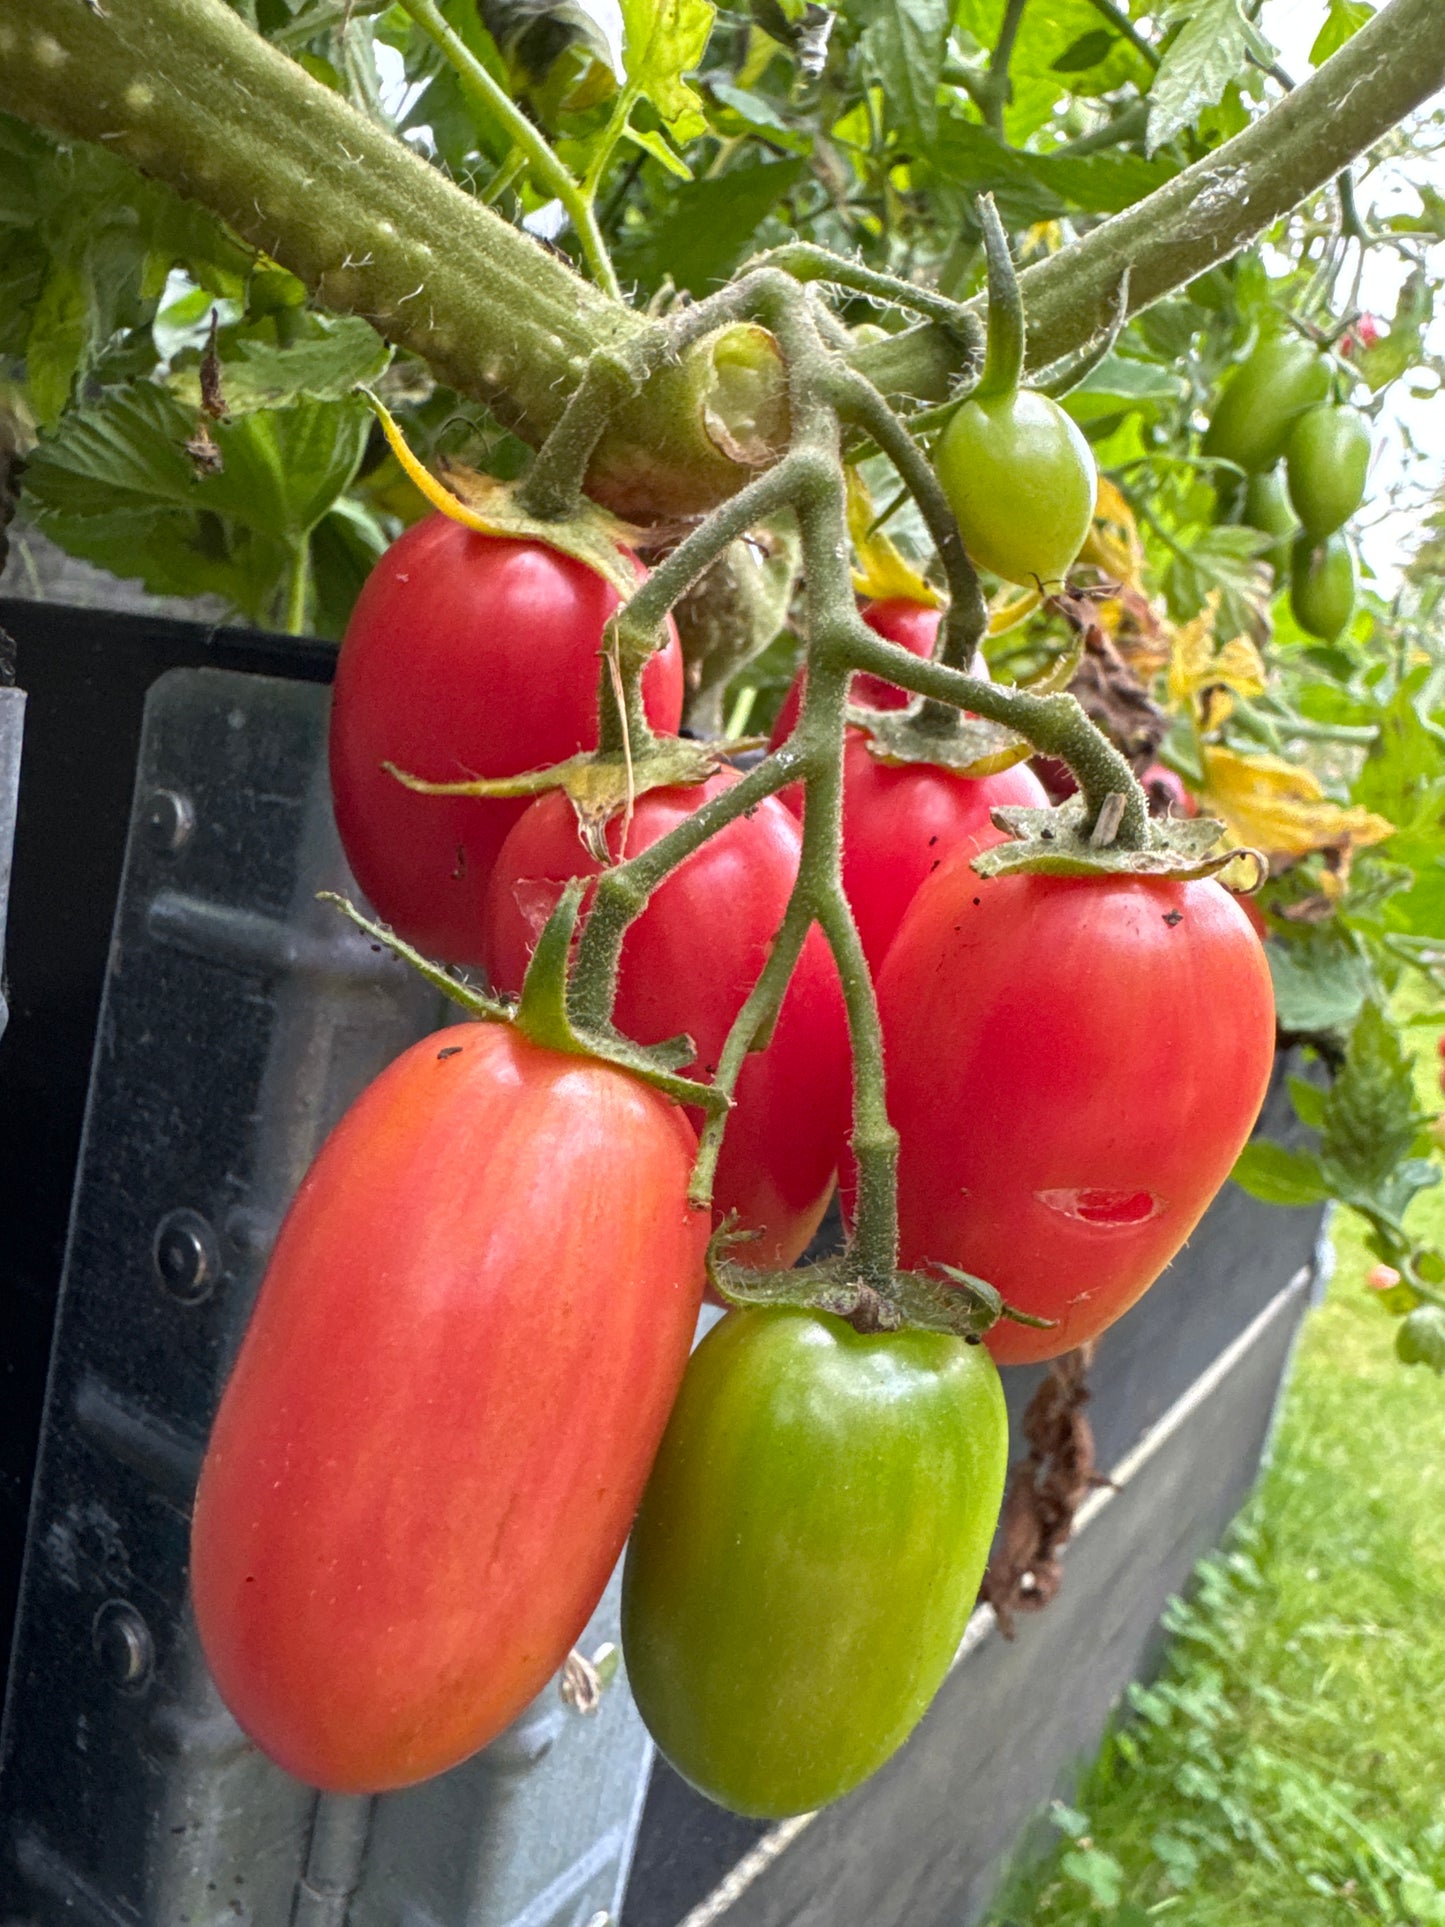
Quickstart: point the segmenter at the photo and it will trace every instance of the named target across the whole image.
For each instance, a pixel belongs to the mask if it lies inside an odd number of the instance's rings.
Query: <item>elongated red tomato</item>
[[[731,1026],[765,961],[797,873],[802,833],[780,802],[769,798],[714,836],[659,888],[624,940],[615,1015],[619,1029],[639,1042],[653,1043],[686,1031],[699,1047],[693,1073],[710,1077]],[[768,1046],[745,1061],[719,1162],[714,1193],[718,1213],[736,1210],[744,1227],[762,1235],[734,1248],[741,1263],[789,1265],[802,1252],[826,1209],[849,1123],[849,1050],[841,987],[824,939],[816,928],[808,936]],[[537,936],[568,877],[596,875],[598,866],[581,845],[571,804],[555,791],[536,800],[503,845],[488,889],[485,917],[487,969],[499,989],[518,989]],[[722,770],[698,788],[653,790],[638,799],[626,846],[629,856],[649,847],[707,799],[739,780],[735,772]],[[608,834],[613,854],[620,854],[620,825],[614,822]]]
[[[384,763],[435,782],[506,776],[557,762],[598,742],[597,682],[604,623],[620,601],[614,588],[597,572],[540,542],[488,536],[436,513],[415,524],[386,552],[362,588],[338,657],[330,735],[331,783],[338,829],[357,882],[383,918],[426,953],[458,964],[481,961],[477,906],[495,855],[527,800],[435,797],[410,792],[383,768]],[[683,692],[680,648],[673,634],[645,671],[643,687],[649,718],[663,732],[677,729]]]
[[[874,755],[862,730],[849,730],[845,746],[843,825],[843,880],[875,978],[902,919],[919,888],[957,848],[966,844],[971,855],[1003,839],[989,817],[992,809],[1003,806],[1046,807],[1048,799],[1035,774],[1023,763],[986,778],[968,779],[931,764],[889,766]]]
[[[1017,1307],[1059,1321],[1049,1332],[1000,1323],[987,1340],[1000,1363],[1052,1357],[1091,1339],[1132,1305],[1180,1248],[1227,1175],[1256,1118],[1273,1064],[1274,1022],[1270,976],[1260,943],[1238,905],[1217,882],[1019,875],[983,881],[962,851],[919,891],[891,947],[878,982],[892,1117],[901,1137],[899,1205],[903,1262],[910,1266],[953,1265],[989,1280]]]
[[[877,633],[924,660],[932,656],[942,612],[938,608],[903,598],[892,598],[871,602],[861,611],[863,618]],[[886,711],[903,708],[912,700],[911,693],[870,674],[862,673],[854,676],[849,699],[857,705]],[[784,700],[770,736],[770,746],[775,748],[791,734],[797,720],[806,683],[806,669],[800,669]]]
[[[537,1048],[502,1025],[447,1028],[412,1047],[361,1095],[323,1146],[287,1215],[207,1449],[193,1521],[191,1581],[202,1646],[224,1700],[257,1745],[297,1778],[330,1791],[371,1792],[408,1785],[452,1766],[494,1738],[556,1671],[593,1610],[623,1545],[686,1361],[700,1299],[707,1220],[684,1204],[696,1139],[679,1110],[624,1072]]]

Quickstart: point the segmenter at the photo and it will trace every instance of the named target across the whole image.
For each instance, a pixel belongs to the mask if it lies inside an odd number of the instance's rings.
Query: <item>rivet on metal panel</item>
[[[138,1694],[149,1683],[154,1661],[154,1644],[149,1630],[138,1611],[125,1600],[110,1600],[100,1607],[92,1623],[92,1645],[97,1658],[112,1684],[124,1691]]]
[[[214,1286],[221,1269],[221,1259],[215,1233],[208,1221],[194,1210],[182,1207],[167,1213],[157,1226],[152,1247],[153,1262],[158,1279],[167,1292],[183,1303],[194,1304],[204,1299]]]
[[[171,789],[159,788],[148,793],[140,810],[139,819],[145,837],[152,847],[163,852],[176,853],[189,839],[195,827],[195,810],[188,796]]]

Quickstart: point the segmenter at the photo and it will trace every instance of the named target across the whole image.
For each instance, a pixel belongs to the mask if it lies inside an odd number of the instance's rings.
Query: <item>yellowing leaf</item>
[[[990,608],[988,623],[988,633],[990,637],[997,637],[1016,627],[1028,618],[1039,606],[1043,599],[1042,592],[1036,588],[1025,590],[1001,600]]]
[[[875,600],[899,598],[937,608],[942,599],[884,532],[873,528],[874,509],[870,491],[858,470],[851,467],[846,470],[848,528],[858,565],[853,570],[853,585],[859,594]]]
[[[701,66],[716,11],[710,0],[622,0],[625,63],[630,83],[653,103],[674,139],[683,144],[707,131],[700,94],[683,78]]]
[[[1240,634],[1219,649],[1213,635],[1221,598],[1217,591],[1210,594],[1201,613],[1191,621],[1178,626],[1173,632],[1167,688],[1168,706],[1178,711],[1198,707],[1197,698],[1206,690],[1228,689],[1249,698],[1265,693],[1266,669],[1252,640]],[[1216,698],[1210,707],[1209,721],[1216,726],[1228,716],[1233,704]]]
[[[1137,590],[1142,590],[1144,554],[1133,512],[1117,486],[1105,476],[1099,476],[1094,520],[1078,559],[1098,569],[1105,577]]]
[[[1339,850],[1379,843],[1394,833],[1394,826],[1383,817],[1360,807],[1342,807],[1326,799],[1318,779],[1307,769],[1270,755],[1243,755],[1220,746],[1206,744],[1202,751],[1204,783],[1200,801],[1203,812],[1223,819],[1232,842],[1278,856],[1300,857],[1316,850]]]

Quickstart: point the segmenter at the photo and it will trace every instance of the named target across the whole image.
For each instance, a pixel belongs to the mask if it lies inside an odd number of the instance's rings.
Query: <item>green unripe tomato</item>
[[[1097,473],[1091,449],[1079,428],[1056,402],[1032,390],[1020,389],[965,402],[951,418],[935,454],[938,475],[960,527],[966,552],[975,565],[1022,586],[1060,581],[1079,553],[1091,526],[1097,490]]]
[[[1277,539],[1261,556],[1272,567],[1276,590],[1284,585],[1290,569],[1292,543],[1299,530],[1299,522],[1291,506],[1283,477],[1277,467],[1251,475],[1245,494],[1241,519],[1245,525]]]
[[[1292,549],[1290,599],[1291,609],[1300,628],[1319,639],[1332,642],[1345,630],[1354,612],[1356,596],[1356,565],[1352,545],[1342,533],[1333,534],[1322,544],[1312,543],[1308,535],[1301,531]]]
[[[1331,378],[1329,363],[1313,346],[1297,337],[1279,336],[1263,341],[1235,372],[1220,395],[1202,445],[1204,454],[1233,461],[1251,473],[1267,469],[1281,457],[1293,423],[1304,410],[1328,398]]]
[[[1362,504],[1371,450],[1371,435],[1365,419],[1353,409],[1323,405],[1308,410],[1296,421],[1287,439],[1286,458],[1289,496],[1306,534],[1318,543],[1344,526]]]
[[[947,1335],[913,1330],[863,1336],[829,1313],[775,1307],[731,1312],[709,1333],[690,1361],[629,1544],[623,1583],[623,1649],[628,1678],[643,1719],[672,1766],[705,1795],[741,1814],[775,1819],[815,1809],[856,1787],[894,1752],[921,1718],[946,1674],[974,1605],[1003,1494],[1008,1426],[998,1374],[986,1349]]]

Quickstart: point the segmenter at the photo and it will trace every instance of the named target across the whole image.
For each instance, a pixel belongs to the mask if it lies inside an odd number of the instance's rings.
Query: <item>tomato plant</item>
[[[1273,998],[1262,946],[1235,901],[1215,882],[1022,875],[982,880],[960,854],[920,890],[893,943],[878,981],[893,1118],[900,1134],[899,1204],[902,1260],[910,1266],[950,1265],[990,1280],[1011,1304],[1059,1322],[1047,1333],[1001,1323],[987,1339],[1001,1363],[1054,1356],[1088,1340],[1128,1309],[1178,1251],[1230,1169],[1259,1112],[1274,1056]]]
[[[1322,405],[1306,411],[1291,428],[1286,450],[1289,497],[1306,534],[1313,542],[1322,542],[1349,521],[1363,501],[1371,451],[1370,431],[1364,418],[1352,409]]]
[[[966,549],[975,564],[1011,582],[1056,584],[1067,574],[1088,533],[1095,502],[1096,470],[1089,444],[1072,419],[1052,399],[1025,388],[969,400],[952,416],[936,454],[939,476],[958,521]]]
[[[624,1576],[623,1641],[629,1681],[648,1728],[675,1769],[708,1796],[740,1813],[772,1819],[817,1808],[857,1786],[902,1744],[944,1679],[975,1601],[1001,1499],[1007,1455],[1006,1415],[997,1374],[984,1349],[944,1334],[920,1331],[865,1335],[825,1312],[778,1308],[730,1313],[705,1339],[690,1364],[630,1541]]]
[[[679,1111],[623,1072],[539,1049],[502,1025],[447,1028],[413,1046],[361,1094],[322,1148],[288,1213],[212,1432],[196,1498],[190,1580],[202,1645],[223,1697],[246,1731],[292,1775],[329,1791],[374,1792],[419,1781],[471,1755],[513,1719],[556,1670],[592,1612],[620,1551],[688,1354],[700,1298],[706,1217],[684,1205],[694,1140]]]
[[[584,564],[540,542],[484,535],[437,513],[414,525],[388,549],[361,591],[338,657],[330,741],[332,793],[341,838],[357,881],[385,921],[427,953],[458,964],[482,960],[478,908],[495,855],[527,799],[431,796],[408,791],[383,765],[437,782],[508,776],[556,762],[597,743],[597,689],[603,626],[619,599],[611,584]],[[681,715],[683,665],[674,636],[650,664],[643,684],[650,717],[660,729],[675,730]]]
[[[1297,419],[1310,407],[1325,400],[1330,390],[1329,364],[1313,345],[1295,336],[1279,335],[1263,340],[1234,372],[1218,400],[1203,444],[1204,454],[1232,461],[1250,472],[1266,470],[1280,459]]]
[[[614,1015],[620,1030],[646,1044],[686,1033],[696,1044],[695,1073],[710,1078],[730,1028],[761,969],[796,878],[801,838],[795,818],[771,797],[718,833],[660,886],[624,941]],[[734,1210],[743,1228],[761,1235],[737,1248],[745,1263],[790,1265],[808,1243],[827,1205],[848,1125],[848,1053],[846,1018],[837,973],[819,930],[807,938],[769,1044],[746,1060],[722,1151],[713,1197],[720,1216]],[[568,877],[595,875],[600,867],[579,842],[574,812],[565,797],[555,791],[534,802],[512,830],[499,854],[486,895],[484,926],[485,962],[493,981],[505,991],[518,990],[537,935]],[[729,770],[693,790],[652,790],[638,799],[625,847],[630,856],[646,849],[708,799],[738,782]],[[621,824],[614,820],[608,835],[614,855],[622,855]]]
[[[879,634],[924,659],[933,654],[940,617],[940,609],[900,597],[871,602],[862,609],[863,620]],[[911,699],[910,693],[879,677],[863,674],[854,677],[848,699],[856,706],[886,711],[904,708]],[[806,684],[806,667],[798,671],[784,698],[770,734],[770,746],[775,748],[788,738],[796,724]],[[800,809],[800,799],[790,795],[790,805]]]

